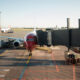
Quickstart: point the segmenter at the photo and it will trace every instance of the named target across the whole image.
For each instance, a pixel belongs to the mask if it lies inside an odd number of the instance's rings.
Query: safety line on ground
[[[29,64],[31,57],[32,56],[29,56],[27,61],[26,62],[25,67],[24,67],[20,76],[18,80],[21,80],[24,74],[28,64]]]
[[[75,75],[76,77],[75,72],[75,64],[73,64],[73,80],[76,80],[76,78]]]
[[[6,51],[3,52],[5,53],[1,53],[0,56],[4,56],[8,51],[7,49]]]
[[[56,63],[53,53],[52,54],[52,58],[54,61],[55,66],[56,64],[56,71],[59,72],[60,71],[58,65]]]

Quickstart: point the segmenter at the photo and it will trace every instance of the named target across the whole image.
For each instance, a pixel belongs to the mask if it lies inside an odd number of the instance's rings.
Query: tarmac
[[[0,49],[0,80],[80,80],[80,64],[74,65],[76,64],[71,64],[67,65],[64,57],[64,51],[68,50],[67,49],[66,47],[62,46],[53,46],[51,47],[52,51],[50,54],[48,51],[35,49],[32,53],[34,54],[32,56],[28,56],[29,54],[27,50],[23,49]],[[15,38],[16,36],[14,33],[9,35],[13,35]],[[20,34],[20,37],[23,37],[23,35],[21,36]],[[8,35],[7,33],[6,35]]]

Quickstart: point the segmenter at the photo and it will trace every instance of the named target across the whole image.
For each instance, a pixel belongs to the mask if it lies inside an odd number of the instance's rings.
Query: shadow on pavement
[[[35,59],[31,59],[29,64],[27,65],[30,66],[43,66],[48,65],[46,66],[51,65],[65,65],[65,60],[47,60],[43,59],[45,60]],[[23,59],[9,58],[1,58],[0,60],[4,60],[4,64],[0,64],[0,68],[2,66],[6,66],[4,67],[9,66],[25,66],[27,61],[29,60],[27,59]],[[11,60],[12,62],[13,63],[10,62]],[[16,62],[15,63],[15,61],[16,61]],[[9,62],[11,63],[8,63]],[[6,64],[5,65],[5,63],[6,63]]]

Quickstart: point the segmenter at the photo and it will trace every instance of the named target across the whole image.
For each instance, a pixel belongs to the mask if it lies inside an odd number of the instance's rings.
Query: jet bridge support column
[[[67,18],[67,23],[68,35],[69,42],[68,47],[68,52],[71,47],[72,39],[71,41],[72,37],[72,36],[71,32],[72,34],[70,27],[70,18]]]
[[[51,29],[47,29],[47,34],[48,32],[47,37],[48,44],[46,45],[51,46],[52,44],[52,34]]]

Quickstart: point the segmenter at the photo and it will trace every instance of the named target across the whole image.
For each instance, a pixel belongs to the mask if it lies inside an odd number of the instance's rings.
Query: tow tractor
[[[65,52],[66,65],[67,64],[75,64],[80,63],[80,48],[78,47],[75,47],[71,48],[71,50]]]

